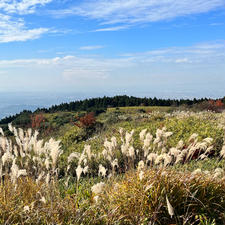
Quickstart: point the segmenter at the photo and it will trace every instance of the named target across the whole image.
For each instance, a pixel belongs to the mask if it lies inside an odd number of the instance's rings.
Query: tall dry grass
[[[121,180],[117,182],[115,181],[107,185],[98,196],[98,201],[96,202],[95,219],[95,223],[110,224],[134,224],[138,225],[145,224],[161,224],[165,225],[174,224],[211,224],[215,220],[216,224],[225,224],[225,184],[224,180],[216,179],[210,176],[202,176],[202,174],[198,174],[194,175],[190,173],[176,172],[173,170],[164,169],[160,170],[151,170],[144,171],[144,175],[141,180],[138,172],[130,172]]]

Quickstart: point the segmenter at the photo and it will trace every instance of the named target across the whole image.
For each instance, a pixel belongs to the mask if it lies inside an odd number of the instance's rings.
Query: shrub
[[[91,112],[82,117],[78,118],[78,122],[75,123],[76,126],[80,128],[89,128],[94,126],[96,122],[96,119],[93,112]]]

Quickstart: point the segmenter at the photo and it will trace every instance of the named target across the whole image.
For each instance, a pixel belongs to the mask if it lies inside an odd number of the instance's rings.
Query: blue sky
[[[114,94],[123,93],[138,95],[172,97],[217,97],[224,96],[225,76],[225,0],[81,0],[0,0],[0,92],[14,91],[85,92]]]

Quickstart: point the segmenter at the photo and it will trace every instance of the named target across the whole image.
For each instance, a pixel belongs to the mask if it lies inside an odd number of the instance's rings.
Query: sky
[[[95,93],[111,95],[118,94],[126,94],[139,96],[184,98],[193,97],[221,97],[225,95],[225,0],[0,0],[0,92],[65,92]]]

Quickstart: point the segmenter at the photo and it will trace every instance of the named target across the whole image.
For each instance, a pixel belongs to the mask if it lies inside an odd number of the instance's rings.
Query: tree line
[[[155,97],[151,98],[144,97],[144,98],[122,95],[123,96],[106,97],[106,96],[99,98],[92,98],[83,100],[73,101],[69,103],[63,103],[58,105],[54,105],[49,108],[39,108],[33,112],[26,110],[18,114],[4,118],[4,119],[0,120],[0,124],[5,124],[9,123],[13,121],[15,122],[19,116],[21,123],[21,118],[24,119],[25,124],[28,116],[30,118],[33,113],[52,113],[60,111],[72,111],[77,112],[81,111],[94,112],[97,114],[105,110],[110,107],[115,107],[138,106],[172,106],[177,107],[183,105],[191,106],[211,100],[206,98],[196,99],[197,98],[191,99],[159,99]],[[225,102],[225,97],[221,99],[224,104]]]

